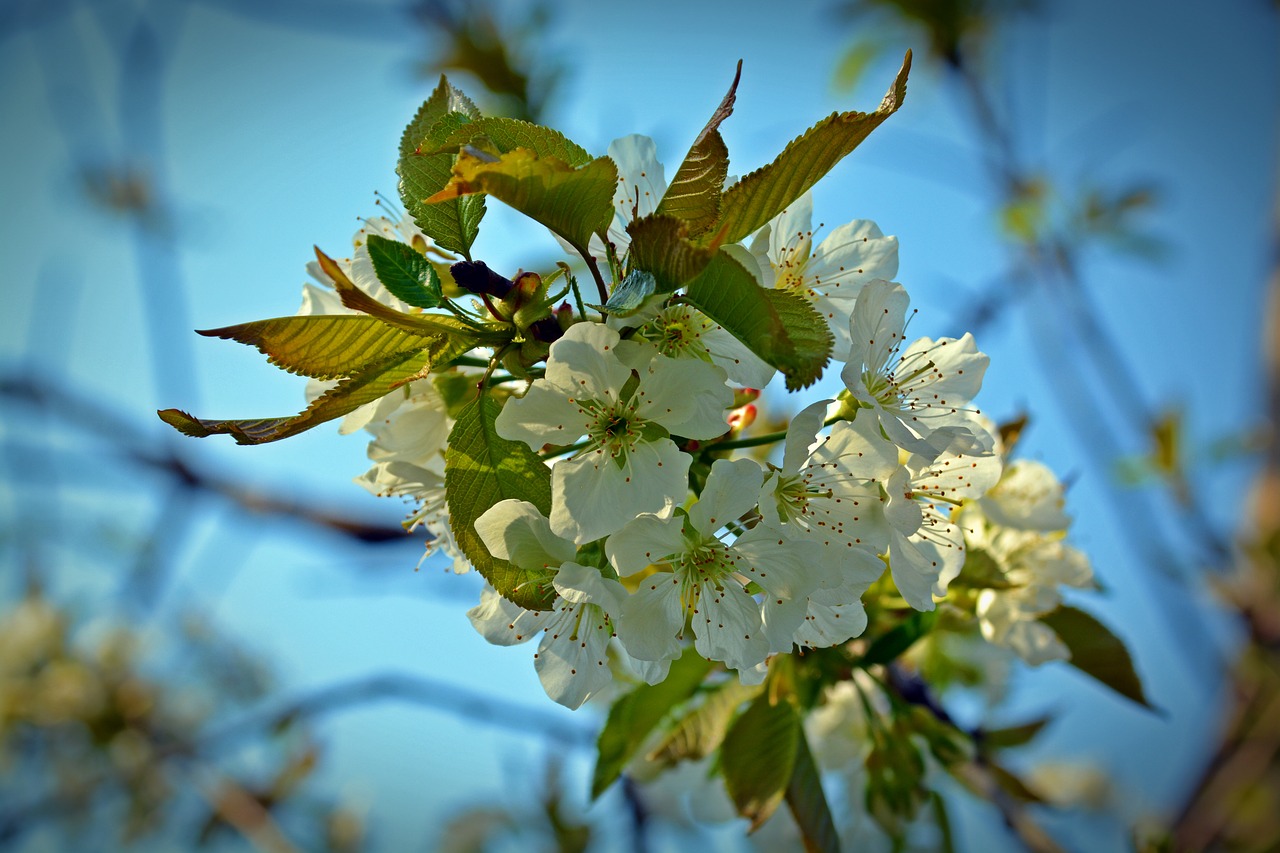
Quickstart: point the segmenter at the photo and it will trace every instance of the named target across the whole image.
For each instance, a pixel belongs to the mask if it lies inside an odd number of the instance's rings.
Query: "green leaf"
[[[407,304],[424,309],[437,308],[443,300],[438,278],[431,264],[426,257],[409,245],[374,234],[369,234],[366,244],[376,275],[389,292]]]
[[[613,161],[606,157],[596,158],[578,169],[555,157],[540,157],[528,149],[516,149],[495,157],[467,147],[459,156],[453,170],[453,177],[444,188],[429,199],[433,203],[450,203],[449,200],[475,193],[487,193],[549,228],[580,250],[585,250],[592,234],[605,231],[613,218],[613,196],[617,179],[617,171]]]
[[[449,435],[446,457],[445,489],[451,528],[458,546],[480,573],[503,597],[528,610],[548,610],[556,595],[547,572],[521,568],[493,557],[474,529],[475,520],[499,501],[509,499],[526,500],[547,516],[551,508],[550,468],[524,443],[503,438],[496,433],[495,421],[502,407],[498,401],[487,395],[480,395],[461,411]]]
[[[715,254],[717,246],[699,246],[688,240],[689,230],[685,223],[669,215],[655,214],[631,221],[626,228],[631,238],[630,261],[632,268],[649,272],[655,279],[658,292],[671,292],[691,281],[705,269]]]
[[[789,143],[772,163],[747,175],[725,192],[721,201],[721,215],[710,231],[726,243],[736,243],[763,226],[809,189],[901,106],[905,95],[912,54],[908,51],[898,75],[878,108],[872,113],[852,112],[834,113]]]
[[[315,252],[322,270],[329,276],[344,306],[376,318],[386,324],[418,335],[444,337],[461,347],[459,353],[478,346],[500,346],[510,341],[514,334],[514,327],[504,323],[493,323],[477,328],[449,315],[439,314],[407,314],[374,299],[350,281],[339,265],[316,247]]]
[[[895,660],[906,651],[919,639],[931,631],[938,619],[938,610],[931,611],[914,611],[901,623],[874,640],[859,663],[863,667],[877,664],[886,664]]]
[[[1021,746],[1030,742],[1047,725],[1054,719],[1049,716],[1045,716],[1023,724],[995,729],[982,730],[980,744],[986,748],[1001,749]]]
[[[1063,642],[1071,652],[1070,664],[1125,697],[1151,710],[1156,710],[1147,700],[1127,648],[1109,629],[1092,616],[1076,608],[1063,605],[1040,618]]]
[[[787,389],[792,390],[807,387],[821,376],[830,356],[832,338],[825,321],[802,297],[789,292],[762,288],[750,272],[722,250],[713,257],[705,270],[687,286],[687,300],[736,337],[762,359],[785,374]]]
[[[659,216],[668,215],[686,224],[690,235],[702,234],[715,223],[720,213],[721,197],[728,174],[729,162],[728,150],[718,130],[719,125],[732,113],[742,67],[740,59],[731,87],[704,128],[694,142],[667,189],[655,212]]]
[[[785,799],[797,826],[800,830],[805,850],[809,853],[841,853],[840,841],[821,782],[819,772],[802,730],[797,735],[796,755],[791,776],[786,788]]]
[[[480,112],[472,101],[464,94],[449,83],[446,77],[442,75],[436,88],[419,109],[403,133],[400,141],[399,154],[402,159],[414,153],[429,136],[429,132],[442,118],[451,113],[457,113],[465,120],[474,120],[480,118]]]
[[[788,702],[770,703],[768,694],[761,694],[734,722],[726,735],[720,751],[720,764],[727,790],[739,814],[751,821],[750,831],[754,831],[768,819],[782,801],[792,777],[802,735],[800,719]]]
[[[454,156],[462,146],[471,145],[484,149],[493,148],[492,153],[504,153],[519,148],[527,149],[541,158],[554,157],[573,167],[583,166],[592,160],[591,154],[558,131],[530,122],[511,118],[497,117],[486,117],[468,123],[456,129],[437,145],[431,153],[447,153]]]
[[[672,662],[667,678],[655,685],[642,685],[614,702],[598,738],[598,755],[592,782],[592,799],[597,798],[612,785],[639,749],[649,734],[673,708],[688,699],[702,683],[712,665],[690,646],[677,661]]]
[[[370,365],[346,378],[314,401],[301,413],[291,417],[233,420],[212,420],[198,419],[177,409],[166,409],[158,412],[161,419],[189,437],[204,437],[217,434],[229,434],[240,444],[253,445],[276,441],[298,434],[325,422],[344,415],[367,403],[375,401],[401,385],[416,378],[430,366],[433,359],[443,361],[460,354],[450,350],[448,340],[435,339],[431,342],[437,351],[421,351],[398,355]]]
[[[419,351],[432,345],[434,338],[394,328],[372,317],[353,315],[311,315],[269,319],[209,330],[196,330],[199,335],[235,341],[255,347],[268,357],[269,362],[289,372],[319,379],[335,379],[353,374],[368,366],[395,356]]]
[[[763,685],[744,685],[735,677],[708,691],[702,703],[684,715],[647,757],[666,766],[673,766],[683,760],[697,760],[713,752],[723,741],[730,720],[740,706],[761,692]]]
[[[432,155],[416,153],[416,149],[401,155],[396,171],[400,178],[399,192],[406,209],[420,228],[440,246],[449,251],[459,253],[470,261],[470,248],[476,237],[485,209],[484,199],[480,196],[456,199],[442,204],[427,204],[426,199],[436,194],[451,181],[455,155],[445,153]],[[427,132],[420,145],[429,149],[470,120],[461,112],[451,112],[442,116]]]

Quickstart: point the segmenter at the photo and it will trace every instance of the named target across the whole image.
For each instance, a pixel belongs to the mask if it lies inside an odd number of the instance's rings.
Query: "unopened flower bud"
[[[759,389],[753,388],[740,388],[734,390],[734,395],[733,408],[738,408],[754,402],[758,399],[761,393]]]
[[[472,293],[489,295],[499,298],[505,298],[515,286],[514,282],[494,272],[482,261],[464,261],[453,264],[450,269],[456,283],[464,289]]]

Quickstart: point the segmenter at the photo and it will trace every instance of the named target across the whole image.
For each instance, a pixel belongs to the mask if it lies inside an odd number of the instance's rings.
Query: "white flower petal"
[[[799,473],[801,466],[809,459],[810,450],[817,441],[817,437],[823,426],[830,400],[820,400],[806,407],[793,417],[789,426],[785,443],[782,467],[782,472],[787,475],[793,475]]]
[[[661,425],[673,434],[693,439],[709,439],[723,434],[728,428],[726,413],[733,401],[733,392],[725,384],[726,376],[721,368],[703,361],[688,359],[674,359],[656,354],[651,360],[636,392],[636,415]]]
[[[708,660],[721,660],[729,667],[736,670],[748,669],[762,662],[769,653],[769,644],[763,630],[759,604],[736,583],[726,583],[720,588],[705,586],[690,620],[695,636],[695,649]]]
[[[646,661],[670,661],[680,656],[682,648],[678,638],[684,627],[684,611],[681,603],[679,579],[673,573],[659,572],[644,578],[636,591],[624,601],[621,616],[616,626],[619,639],[626,650],[633,658]]]
[[[572,543],[552,533],[548,521],[534,505],[525,501],[506,499],[489,508],[474,523],[474,529],[494,557],[511,562],[518,567],[526,569],[554,568],[574,558],[577,550]]]
[[[545,691],[554,701],[571,709],[577,709],[592,694],[608,686],[613,681],[606,650],[613,633],[600,607],[589,604],[566,608],[563,620],[554,628],[548,626],[535,657],[535,667]]]
[[[566,397],[564,393],[540,380],[533,383],[522,397],[507,399],[495,422],[495,429],[500,436],[511,441],[520,441],[539,451],[545,444],[562,445],[572,444],[589,430],[590,416]]]
[[[616,400],[620,389],[630,377],[632,371],[618,359],[613,351],[620,341],[618,332],[601,323],[582,322],[571,326],[560,339],[551,344],[544,381],[551,386],[564,392],[572,398],[597,401]]]
[[[601,538],[613,533],[641,514],[661,512],[669,509],[687,492],[687,476],[692,457],[682,452],[668,439],[637,443],[621,466],[608,454],[602,451],[589,451],[579,456],[560,460],[552,469],[552,490],[553,504],[550,521],[553,532],[579,544]]]
[[[616,533],[610,536],[605,545],[606,556],[618,574],[625,577],[682,553],[685,545],[681,518],[662,518],[652,515],[641,515]]]
[[[737,519],[755,506],[763,478],[763,472],[759,464],[750,458],[734,460],[719,459],[714,462],[699,500],[689,509],[689,520],[695,530],[706,536],[711,536],[722,526]]]
[[[544,628],[549,618],[553,616],[553,611],[527,611],[502,597],[491,587],[486,585],[481,595],[480,603],[468,611],[467,616],[473,626],[488,642],[498,645],[513,645],[527,641]]]

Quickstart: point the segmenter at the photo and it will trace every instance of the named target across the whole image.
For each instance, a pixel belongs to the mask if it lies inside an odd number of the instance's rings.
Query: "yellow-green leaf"
[[[553,157],[561,160],[573,167],[585,166],[592,158],[588,152],[556,130],[530,122],[517,119],[501,117],[486,117],[466,123],[455,130],[436,146],[431,153],[447,153],[454,156],[462,146],[470,145],[485,148],[484,142],[490,144],[495,154],[523,148],[533,151],[538,157]]]
[[[502,595],[521,607],[531,610],[549,609],[555,597],[549,573],[518,567],[492,556],[474,528],[474,520],[504,498],[529,501],[546,516],[551,512],[550,468],[525,443],[504,439],[496,433],[495,421],[502,407],[498,401],[487,395],[480,395],[460,412],[450,433],[446,455],[445,488],[451,528],[458,546],[485,579]]]
[[[254,346],[267,356],[271,363],[289,372],[319,379],[334,379],[350,375],[373,363],[395,356],[422,350],[432,345],[434,339],[390,326],[372,317],[353,315],[317,315],[313,316],[295,316],[257,321],[211,330],[197,330],[201,335],[235,341]]]
[[[298,434],[325,422],[344,415],[367,403],[375,401],[416,376],[431,363],[432,353],[423,351],[398,355],[373,364],[346,378],[314,401],[300,414],[289,417],[229,420],[199,419],[177,409],[166,409],[158,412],[161,419],[189,437],[204,437],[217,434],[230,434],[238,444],[252,445],[272,442]],[[447,350],[447,341],[436,341],[437,345]],[[458,355],[453,353],[440,360]]]
[[[762,685],[744,685],[735,677],[707,692],[701,704],[684,715],[655,748],[648,755],[649,759],[671,767],[683,760],[697,760],[713,752],[723,741],[729,722],[741,705],[761,693]]]
[[[855,112],[834,113],[789,143],[773,162],[747,175],[725,192],[721,200],[721,215],[709,233],[728,243],[738,242],[774,218],[793,201],[801,196],[901,106],[905,95],[906,83],[911,63],[911,54],[908,50],[900,71],[878,108],[871,113]]]
[[[414,146],[406,151],[403,146],[397,168],[400,195],[406,209],[419,227],[441,247],[470,259],[470,248],[478,233],[479,224],[484,214],[484,197],[465,198],[438,205],[427,204],[425,200],[440,191],[451,179],[455,157],[452,153],[424,154],[423,150],[431,150],[443,139],[471,120],[466,113],[453,111],[441,114],[429,125],[425,124],[427,118],[437,113],[422,114],[424,134]]]
[[[721,196],[728,173],[729,157],[727,148],[718,130],[719,125],[732,113],[742,67],[740,60],[731,87],[704,128],[694,142],[667,189],[655,212],[659,215],[669,215],[685,223],[689,234],[700,235],[715,223],[720,212]]]
[[[630,261],[633,268],[649,272],[655,279],[658,292],[670,292],[690,282],[705,269],[718,248],[716,245],[704,246],[694,245],[688,238],[690,233],[687,224],[671,215],[655,214],[631,221],[626,228],[631,238]]]
[[[800,719],[791,705],[784,700],[771,705],[768,694],[761,694],[734,722],[726,735],[720,751],[720,764],[727,791],[740,815],[750,819],[752,832],[766,821],[781,803],[793,774],[802,734]]]
[[[458,157],[453,169],[453,177],[444,188],[428,200],[433,203],[444,203],[476,193],[487,193],[549,228],[576,247],[585,249],[592,234],[605,231],[613,217],[613,195],[617,179],[617,170],[612,160],[602,156],[577,169],[556,157],[540,157],[529,149],[518,148],[495,157],[467,147]]]
[[[688,699],[702,683],[712,665],[689,646],[678,660],[672,662],[667,678],[658,684],[642,685],[614,702],[598,739],[598,755],[592,783],[592,798],[598,797],[615,781],[654,728],[678,705]]]

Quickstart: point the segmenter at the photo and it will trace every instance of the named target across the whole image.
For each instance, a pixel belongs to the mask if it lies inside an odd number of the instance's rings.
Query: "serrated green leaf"
[[[592,799],[597,798],[611,786],[634,756],[650,733],[673,708],[688,699],[702,683],[712,665],[690,646],[671,666],[666,680],[653,685],[642,685],[614,702],[597,741],[598,754],[592,782]]]
[[[898,625],[874,640],[859,663],[863,666],[891,663],[906,651],[919,639],[931,631],[937,621],[938,611],[914,611]]]
[[[834,113],[789,143],[773,162],[747,175],[727,190],[721,200],[720,217],[708,232],[727,243],[736,243],[766,224],[809,189],[902,105],[912,54],[908,50],[901,69],[879,107],[871,113],[854,112]]]
[[[1151,710],[1156,710],[1148,701],[1128,651],[1123,642],[1104,625],[1088,613],[1073,607],[1064,605],[1040,618],[1063,642],[1071,652],[1070,664],[1121,695]]]
[[[523,147],[533,152],[539,157],[554,157],[573,167],[583,166],[592,160],[591,154],[556,130],[530,122],[517,119],[500,117],[485,117],[468,123],[455,130],[435,147],[431,153],[447,153],[453,155],[463,146],[473,144],[482,139],[492,145],[495,153],[502,153]]]
[[[668,187],[655,212],[658,215],[668,215],[684,222],[690,235],[700,235],[716,222],[720,212],[721,197],[728,174],[729,157],[727,148],[717,128],[732,112],[742,67],[739,60],[734,79],[728,92],[691,147]]]
[[[200,335],[235,341],[255,347],[268,357],[269,362],[289,372],[319,379],[335,379],[353,374],[370,365],[392,357],[421,350],[432,345],[433,338],[394,328],[372,317],[353,315],[311,315],[269,319],[209,330],[197,330]]]
[[[503,406],[489,395],[480,395],[460,412],[450,433],[446,455],[445,489],[451,528],[458,546],[480,573],[502,596],[529,610],[547,610],[555,599],[555,592],[546,574],[515,566],[492,556],[474,528],[474,521],[495,504],[504,499],[526,500],[547,516],[551,508],[550,468],[524,442],[506,440],[497,434],[495,421]]]
[[[465,120],[474,120],[480,118],[479,110],[468,97],[449,83],[446,77],[442,75],[436,88],[419,109],[403,133],[400,141],[399,154],[401,159],[415,152],[428,137],[429,131],[445,116],[451,113],[457,113]]]
[[[689,240],[689,229],[685,223],[669,215],[655,214],[631,221],[626,228],[631,238],[630,251],[630,263],[633,268],[643,270],[654,276],[658,292],[671,292],[693,280],[708,266],[718,246],[698,246]]]
[[[724,739],[720,752],[720,765],[727,791],[739,814],[751,821],[750,831],[754,831],[770,817],[782,801],[793,774],[802,732],[800,719],[791,705],[784,701],[771,705],[768,694],[762,694],[734,721]]]
[[[786,787],[785,800],[800,832],[806,853],[840,853],[840,841],[822,785],[819,772],[802,730],[798,733],[796,755],[791,777]]]
[[[431,155],[418,153],[416,148],[401,155],[397,167],[399,178],[399,192],[406,209],[420,228],[440,246],[449,251],[459,253],[470,261],[470,248],[476,238],[485,207],[483,196],[461,198],[440,204],[427,204],[426,199],[436,194],[451,181],[455,155],[446,153]],[[430,149],[470,120],[464,113],[450,112],[438,119],[427,131],[420,144],[422,148]]]
[[[529,149],[515,149],[495,157],[464,148],[453,168],[453,176],[448,185],[429,199],[434,203],[448,203],[452,199],[486,192],[552,230],[577,248],[585,250],[592,234],[605,231],[613,218],[613,195],[617,179],[617,171],[613,161],[606,157],[598,158],[577,169],[555,157],[539,157]]]
[[[730,720],[741,705],[761,692],[763,685],[744,685],[737,679],[732,679],[707,692],[703,702],[684,715],[649,754],[648,759],[671,767],[683,760],[697,760],[713,752],[723,741]]]
[[[437,308],[443,300],[438,278],[429,260],[410,245],[370,233],[366,243],[372,264],[379,280],[389,292],[407,304],[424,309]]]
[[[762,288],[751,273],[726,253],[722,251],[713,256],[706,269],[687,286],[687,300],[736,337],[762,359],[784,373],[789,391],[807,387],[820,377],[829,359],[832,343],[832,338],[825,321],[801,296],[788,292]]]
[[[387,325],[419,335],[448,338],[464,352],[477,346],[499,346],[510,341],[514,333],[514,327],[504,323],[491,323],[477,328],[454,317],[442,314],[407,314],[375,299],[356,286],[333,259],[326,255],[317,247],[315,251],[320,266],[329,277],[344,306],[376,318]]]
[[[298,434],[325,422],[344,415],[367,403],[377,400],[404,383],[412,380],[431,364],[433,352],[424,351],[398,355],[371,365],[341,381],[314,401],[301,413],[292,417],[228,420],[198,419],[175,408],[158,411],[160,418],[184,434],[194,437],[206,437],[217,434],[229,434],[240,444],[253,445],[272,442]],[[442,361],[457,356],[456,352],[449,354],[447,341],[440,339],[432,342],[440,348],[439,357]]]

